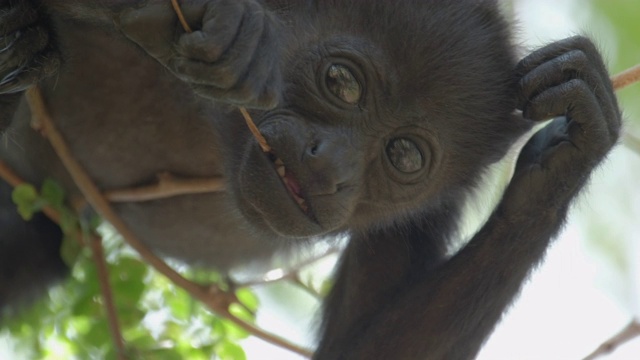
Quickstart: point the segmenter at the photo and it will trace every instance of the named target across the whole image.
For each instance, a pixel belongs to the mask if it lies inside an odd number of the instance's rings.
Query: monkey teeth
[[[284,165],[281,159],[277,158],[276,159],[274,162],[274,164],[276,168],[276,170],[280,177],[284,179],[285,173],[286,175],[286,170]]]
[[[298,205],[303,211],[303,212],[307,213],[308,207],[304,198],[300,196],[301,189],[299,184],[292,174],[288,172],[283,162],[280,158],[276,157],[274,153],[270,153],[270,156],[277,172],[283,183]]]

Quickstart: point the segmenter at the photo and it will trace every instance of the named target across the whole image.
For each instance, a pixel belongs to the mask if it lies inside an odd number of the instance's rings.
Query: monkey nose
[[[316,139],[308,144],[305,149],[302,160],[303,165],[310,173],[309,185],[307,190],[308,194],[312,196],[333,194],[339,191],[342,186],[353,178],[355,174],[355,169],[351,164],[354,157],[350,152],[343,142],[336,139],[326,139],[318,140]]]

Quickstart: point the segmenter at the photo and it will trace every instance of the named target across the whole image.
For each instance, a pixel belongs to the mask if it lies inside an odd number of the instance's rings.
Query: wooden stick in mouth
[[[271,152],[271,148],[264,137],[256,126],[247,110],[243,107],[239,107],[239,110],[243,116],[248,127],[251,132],[258,142],[263,152],[267,153]],[[190,33],[193,31],[187,22],[177,0],[171,0],[172,7],[176,13],[181,24],[186,33]]]

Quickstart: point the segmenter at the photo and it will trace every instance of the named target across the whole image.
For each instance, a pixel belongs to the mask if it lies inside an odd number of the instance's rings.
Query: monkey
[[[167,171],[185,177],[225,177],[227,191],[113,205],[118,213],[154,252],[188,263],[228,271],[271,258],[274,254],[331,236],[349,237],[335,274],[335,284],[324,303],[315,359],[473,359],[563,224],[574,199],[618,139],[622,116],[602,56],[589,38],[577,36],[549,44],[520,59],[509,26],[495,0],[399,0],[232,0],[182,1],[181,6],[194,31],[185,33],[168,1],[45,1],[4,2],[0,65],[3,136],[0,157],[30,183],[40,184],[46,176],[56,178],[70,195],[80,194],[46,141],[29,127],[30,111],[23,97],[24,89],[38,84],[53,118],[76,157],[102,190],[127,188],[151,182],[158,173]],[[9,309],[63,278],[68,270],[59,260],[60,233],[45,217],[26,222],[15,214],[8,185],[0,187],[0,267],[0,308]],[[459,252],[446,253],[457,233],[461,209],[491,164],[503,159],[518,139],[542,122],[550,122],[531,137],[519,153],[512,178],[488,219]],[[264,153],[244,124],[237,107],[246,107],[272,150]]]

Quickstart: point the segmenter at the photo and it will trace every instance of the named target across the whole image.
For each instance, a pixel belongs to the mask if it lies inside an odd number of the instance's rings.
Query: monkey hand
[[[181,7],[185,17],[194,31],[186,32],[178,22],[176,13],[167,1],[151,3],[139,9],[133,9],[123,12],[120,17],[120,27],[124,34],[167,68],[180,79],[190,84],[199,95],[232,104],[256,108],[271,108],[277,105],[280,95],[281,81],[279,63],[279,54],[277,20],[255,0],[216,0],[204,2],[200,1],[184,1]]]
[[[516,73],[519,78],[518,108],[523,111],[523,118],[539,121],[555,118],[552,122],[535,134],[524,147],[517,162],[514,177],[505,194],[503,205],[508,207],[507,213],[515,211],[521,215],[526,208],[526,215],[535,210],[536,215],[554,214],[558,211],[566,211],[570,200],[579,192],[588,179],[591,172],[603,159],[617,141],[621,125],[621,115],[607,70],[595,46],[586,37],[573,37],[549,45],[524,58],[517,66]]]
[[[59,55],[50,44],[49,31],[46,26],[42,24],[40,15],[34,5],[27,1],[2,1],[0,5],[0,94],[8,94],[20,92],[35,84],[40,80],[55,73],[60,63]]]

